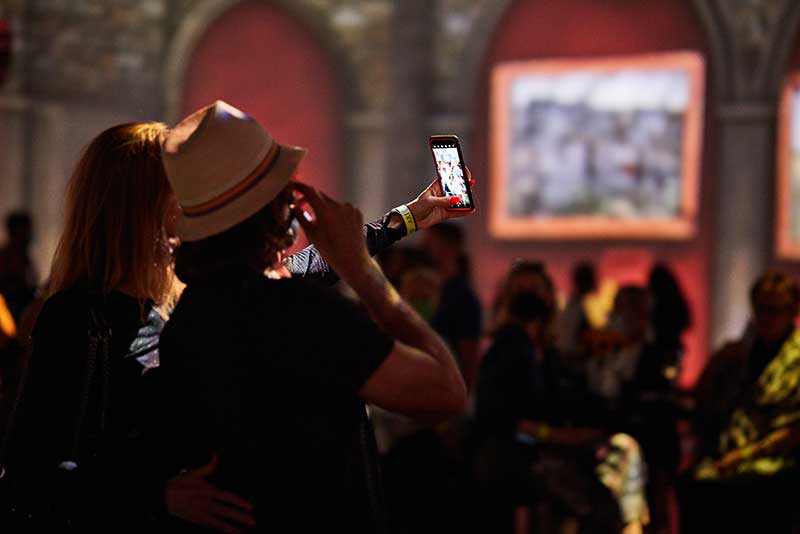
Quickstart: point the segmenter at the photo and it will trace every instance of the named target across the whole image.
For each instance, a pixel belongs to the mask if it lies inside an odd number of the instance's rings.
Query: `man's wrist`
[[[393,213],[399,215],[405,228],[406,235],[410,235],[418,230],[416,217],[408,204],[403,204],[392,209],[390,213]]]
[[[407,236],[406,231],[405,224],[401,215],[393,210],[385,215],[382,221],[382,226],[392,242],[399,240]]]

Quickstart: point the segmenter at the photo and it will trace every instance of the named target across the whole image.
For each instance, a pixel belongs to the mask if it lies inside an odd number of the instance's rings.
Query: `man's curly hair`
[[[177,249],[175,270],[179,279],[188,285],[195,281],[212,279],[232,267],[241,266],[260,272],[275,266],[280,258],[280,253],[293,244],[289,231],[292,219],[288,209],[292,199],[292,189],[288,185],[274,199],[258,212],[230,229],[202,240],[183,243]]]

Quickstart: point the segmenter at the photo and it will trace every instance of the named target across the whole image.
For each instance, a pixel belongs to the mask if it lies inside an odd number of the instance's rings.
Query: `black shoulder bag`
[[[95,457],[106,426],[110,376],[110,348],[111,330],[98,306],[91,306],[89,312],[88,348],[80,397],[73,430],[71,448],[55,466],[39,466],[32,472],[15,472],[13,467],[5,468],[11,442],[19,438],[15,433],[15,425],[19,416],[24,416],[27,386],[31,379],[29,362],[23,375],[18,396],[0,448],[0,530],[12,532],[56,532],[83,531],[93,505],[84,498],[92,492],[87,490],[84,463]]]

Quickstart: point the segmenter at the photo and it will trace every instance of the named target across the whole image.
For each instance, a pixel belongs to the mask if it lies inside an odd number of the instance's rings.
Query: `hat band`
[[[195,217],[202,216],[222,208],[240,197],[244,194],[264,178],[271,170],[277,161],[280,154],[280,144],[273,142],[272,146],[263,160],[256,169],[235,186],[216,197],[200,204],[193,206],[182,206],[182,212],[185,217]]]

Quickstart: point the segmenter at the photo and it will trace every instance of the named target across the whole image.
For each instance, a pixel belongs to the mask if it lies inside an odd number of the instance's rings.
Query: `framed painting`
[[[692,52],[667,53],[583,59],[539,60],[498,64],[492,74],[490,132],[490,177],[491,191],[489,224],[492,235],[502,239],[686,239],[695,235],[698,206],[706,64],[700,54]]]

